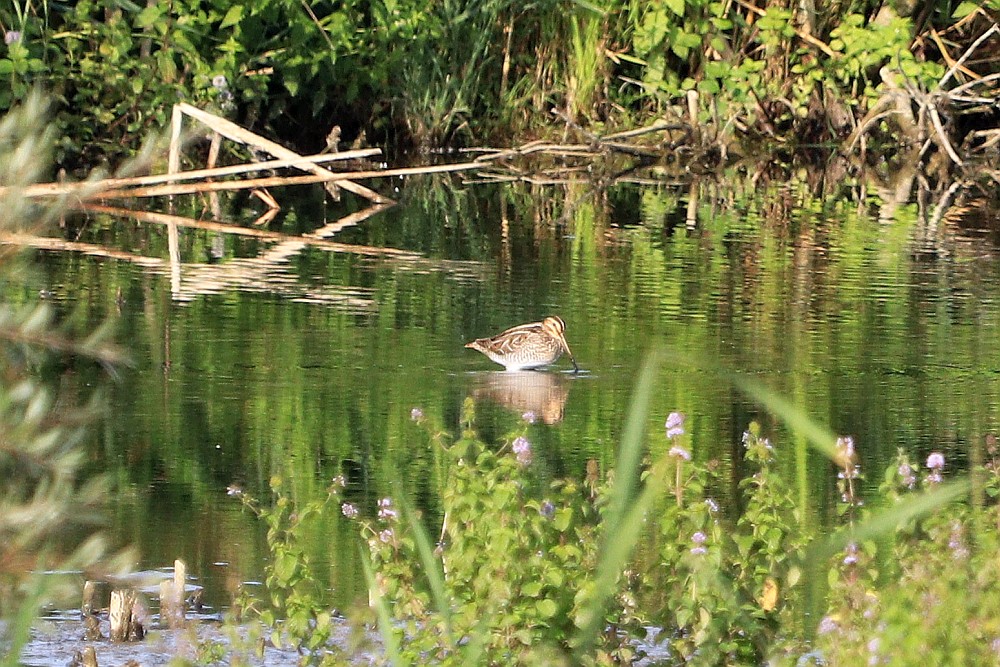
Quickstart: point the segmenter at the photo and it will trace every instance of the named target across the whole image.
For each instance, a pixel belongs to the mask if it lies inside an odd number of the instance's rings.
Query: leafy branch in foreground
[[[125,360],[121,351],[107,343],[106,330],[81,341],[57,332],[52,308],[16,297],[29,291],[23,283],[31,271],[22,253],[10,251],[0,256],[0,282],[5,290],[0,305],[0,605],[0,616],[12,620],[0,658],[0,664],[16,664],[40,605],[77,588],[75,578],[59,577],[45,572],[73,572],[101,563],[107,549],[103,536],[96,531],[109,490],[104,478],[85,475],[87,427],[97,418],[103,401],[97,392],[84,403],[68,389],[52,390],[43,372],[44,363],[55,354],[89,358],[111,367]],[[0,184],[8,186],[0,197],[0,208],[6,212],[0,223],[0,234],[7,234],[28,226],[39,226],[57,213],[22,200],[17,189],[36,180],[46,163],[50,141],[41,127],[42,102],[34,97],[0,122]],[[103,560],[103,567],[117,570],[125,560],[124,553],[117,561]]]

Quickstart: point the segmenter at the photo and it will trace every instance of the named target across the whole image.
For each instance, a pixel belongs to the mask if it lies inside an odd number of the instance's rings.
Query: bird
[[[580,369],[565,339],[565,322],[560,316],[550,316],[539,322],[524,324],[510,328],[495,336],[488,338],[480,338],[466,344],[465,347],[479,351],[495,362],[504,366],[507,371],[514,371],[534,369],[555,363],[565,351],[569,356],[577,373]]]

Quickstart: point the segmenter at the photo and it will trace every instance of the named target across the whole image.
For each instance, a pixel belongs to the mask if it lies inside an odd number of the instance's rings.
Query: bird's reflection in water
[[[475,378],[472,385],[472,394],[475,399],[491,401],[519,414],[530,412],[546,424],[555,424],[563,419],[565,405],[569,391],[568,380],[564,374],[538,371],[517,371],[484,373]]]

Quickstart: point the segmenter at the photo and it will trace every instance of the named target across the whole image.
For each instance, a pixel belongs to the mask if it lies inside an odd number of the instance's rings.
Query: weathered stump
[[[83,589],[83,593],[81,609],[81,615],[84,626],[84,640],[89,641],[96,641],[103,638],[100,628],[99,612],[100,606],[97,600],[97,583],[93,581],[86,581]]]
[[[124,589],[111,592],[111,600],[109,612],[110,622],[110,639],[114,642],[134,641],[142,639],[145,633],[141,617],[141,606],[138,600],[138,595],[134,590]]]
[[[87,646],[81,651],[77,651],[69,665],[69,667],[98,667],[98,663],[96,657],[96,652],[93,646]]]

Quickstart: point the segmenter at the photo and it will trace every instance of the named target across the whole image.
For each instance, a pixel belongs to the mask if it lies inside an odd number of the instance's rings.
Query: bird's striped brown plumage
[[[579,368],[565,338],[565,322],[559,316],[550,316],[541,321],[513,327],[493,337],[477,339],[464,346],[479,351],[495,362],[504,366],[508,370],[522,370],[538,368],[552,364],[565,352],[570,356],[575,369],[579,372]]]

